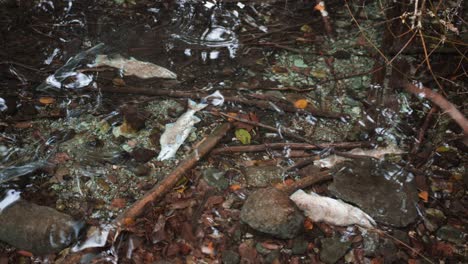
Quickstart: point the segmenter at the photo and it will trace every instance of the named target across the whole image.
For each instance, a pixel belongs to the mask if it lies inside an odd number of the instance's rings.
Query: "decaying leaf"
[[[296,100],[294,103],[294,106],[298,109],[305,109],[307,107],[308,103],[309,102],[305,99],[298,99],[300,100]]]
[[[428,197],[429,199],[428,192],[426,191],[422,191],[418,193],[419,198],[421,198],[424,202],[428,202]]]
[[[312,191],[309,195],[302,190],[298,190],[290,196],[290,199],[295,202],[299,209],[303,210],[306,216],[315,222],[323,221],[335,225],[342,226],[353,225],[355,224],[367,228],[372,228],[376,223],[370,216],[358,208],[339,200],[321,196],[313,192]]]
[[[40,103],[44,105],[49,105],[55,103],[56,99],[55,101],[55,98],[51,97],[40,97],[39,100]]]
[[[247,145],[245,144],[250,144],[251,140],[251,136],[249,132],[247,130],[240,128],[242,129],[238,129],[235,131],[235,135],[238,140],[241,141],[242,144]]]

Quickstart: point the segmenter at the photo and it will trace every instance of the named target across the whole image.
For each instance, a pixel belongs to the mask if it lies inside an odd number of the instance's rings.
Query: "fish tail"
[[[197,111],[201,110],[207,106],[207,104],[201,103],[197,104],[197,103],[190,99],[188,99],[188,108],[192,110]]]

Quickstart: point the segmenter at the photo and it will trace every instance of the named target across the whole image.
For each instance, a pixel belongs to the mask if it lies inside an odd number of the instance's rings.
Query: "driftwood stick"
[[[316,183],[324,181],[333,179],[333,178],[329,171],[325,171],[317,174],[309,175],[300,179],[296,181],[291,185],[285,186],[287,185],[281,185],[280,187],[276,187],[276,188],[289,194],[291,194],[297,190],[306,188]]]
[[[149,87],[139,87],[139,88],[127,86],[121,87],[104,86],[99,89],[103,92],[133,94],[139,94],[153,96],[159,96],[178,97],[196,99],[200,99],[210,95],[206,93],[188,92],[183,91],[160,89]],[[302,113],[306,113],[311,114],[317,117],[321,117],[335,119],[340,119],[348,117],[342,113],[322,111],[317,109],[309,108],[307,110],[295,108],[293,105],[282,104],[278,106],[285,112]],[[274,111],[275,110],[269,101],[261,100],[255,100],[242,98],[238,96],[225,96],[224,98],[226,102],[237,103],[257,107],[261,109]]]
[[[326,148],[331,148],[350,149],[362,147],[365,147],[369,145],[367,142],[340,142],[338,143],[324,143],[319,145],[304,143],[269,143],[257,145],[233,146],[229,146],[217,148],[212,150],[211,154],[227,153],[242,152],[257,152],[264,151],[268,149],[280,149],[289,148],[293,150],[316,150]]]
[[[141,215],[148,204],[149,205],[155,203],[163,197],[165,193],[172,189],[184,174],[190,169],[216,145],[231,128],[233,126],[229,123],[225,123],[215,129],[211,135],[205,138],[200,142],[198,147],[190,154],[188,158],[183,161],[163,180],[149,191],[141,198],[119,216],[115,221],[117,225],[125,228],[126,219],[133,219]]]

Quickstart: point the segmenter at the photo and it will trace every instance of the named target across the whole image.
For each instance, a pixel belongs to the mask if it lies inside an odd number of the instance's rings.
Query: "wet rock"
[[[307,250],[308,245],[308,241],[302,236],[297,236],[293,241],[292,250],[292,254],[299,255],[305,254]]]
[[[20,200],[3,210],[0,214],[0,240],[5,242],[17,248],[29,251],[36,255],[42,255],[61,251],[75,241],[83,224],[73,220],[71,216],[59,212],[51,208],[34,204]]]
[[[227,179],[225,177],[225,172],[219,170],[215,168],[207,168],[203,173],[203,177],[208,184],[220,190],[223,190],[229,187],[229,183]]]
[[[241,210],[241,220],[256,230],[272,235],[279,238],[288,239],[295,237],[302,229],[303,225],[304,217],[299,210],[289,198],[287,194],[274,188],[268,188],[266,189],[260,189],[249,195]]]
[[[363,236],[363,248],[365,256],[374,257],[380,255],[386,256],[386,260],[388,259],[390,264],[394,259],[395,261],[397,250],[395,244],[389,239],[383,238],[382,240],[377,233],[373,233],[369,232]],[[408,241],[405,239],[401,241]]]
[[[458,245],[461,244],[466,243],[467,237],[468,239],[468,234],[465,233],[460,230],[448,225],[445,225],[440,228],[437,232],[437,237],[441,239]]]
[[[282,169],[277,166],[252,166],[245,169],[245,175],[247,183],[249,187],[268,187],[275,183],[282,181]]]
[[[412,174],[406,171],[401,167],[395,164],[385,161],[379,161],[371,159],[359,159],[344,162],[335,166],[333,169],[334,180],[330,187],[331,192],[339,198],[357,205],[365,212],[371,216],[377,221],[394,226],[405,226],[414,221],[417,216],[417,211],[415,205],[418,199],[417,191]]]
[[[277,250],[270,252],[265,258],[265,263],[280,263],[279,259],[281,255],[280,251],[278,250]]]
[[[346,254],[352,243],[348,241],[346,242],[340,241],[342,240],[338,237],[334,237],[330,238],[325,238],[321,240],[322,244],[320,254],[320,258],[323,262],[329,264],[327,263],[333,264],[335,263]]]
[[[238,264],[240,261],[240,255],[235,252],[231,250],[227,250],[222,252],[222,263],[225,264]]]
[[[149,149],[143,148],[137,148],[132,151],[131,156],[138,162],[145,163],[149,161],[157,155],[157,152]]]

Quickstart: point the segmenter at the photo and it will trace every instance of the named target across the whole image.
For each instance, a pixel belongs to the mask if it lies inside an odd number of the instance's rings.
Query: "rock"
[[[365,212],[374,218],[376,221],[395,226],[403,227],[414,221],[417,216],[417,211],[415,205],[418,200],[418,196],[413,175],[397,165],[386,161],[380,161],[365,158],[361,159],[346,161],[337,165],[333,169],[334,180],[329,188],[332,193],[339,198],[359,206]]]
[[[275,183],[282,181],[282,169],[277,166],[252,166],[245,169],[245,175],[247,183],[249,187],[268,187]]]
[[[204,179],[209,185],[214,187],[220,190],[224,190],[229,187],[229,183],[227,179],[225,177],[225,172],[217,169],[215,168],[207,168],[207,169],[203,171],[203,177]]]
[[[141,163],[145,163],[156,157],[157,153],[158,152],[149,149],[143,148],[137,148],[132,151],[131,155],[135,160],[136,161]]]
[[[222,263],[225,264],[237,264],[240,262],[240,258],[239,254],[231,250],[226,250],[222,252]]]
[[[292,254],[297,255],[301,255],[306,253],[307,251],[308,245],[308,241],[302,236],[297,236],[293,241],[292,250]]]
[[[466,243],[466,241],[468,237],[468,235],[460,230],[448,225],[445,225],[440,228],[437,232],[437,237],[443,240],[459,245]]]
[[[73,220],[71,216],[62,213],[51,208],[34,204],[20,200],[5,209],[0,213],[0,240],[5,242],[19,249],[26,250],[36,255],[43,255],[58,252],[70,245],[77,237],[82,224]]]
[[[241,211],[241,220],[252,228],[279,238],[286,239],[294,238],[303,228],[304,217],[299,210],[289,198],[287,194],[274,188],[259,189],[250,195],[244,204]]]
[[[350,241],[344,242],[338,237],[333,237],[331,238],[325,238],[321,240],[322,244],[320,252],[320,260],[328,264],[328,263],[333,264],[335,263],[346,254],[352,243]]]
[[[363,246],[364,256],[373,257],[380,255],[386,256],[386,260],[387,260],[391,263],[396,260],[397,254],[397,249],[395,245],[392,240],[385,238],[381,238],[377,233],[369,232],[363,236]],[[408,241],[406,239],[402,241]],[[403,234],[398,234],[401,235]]]

